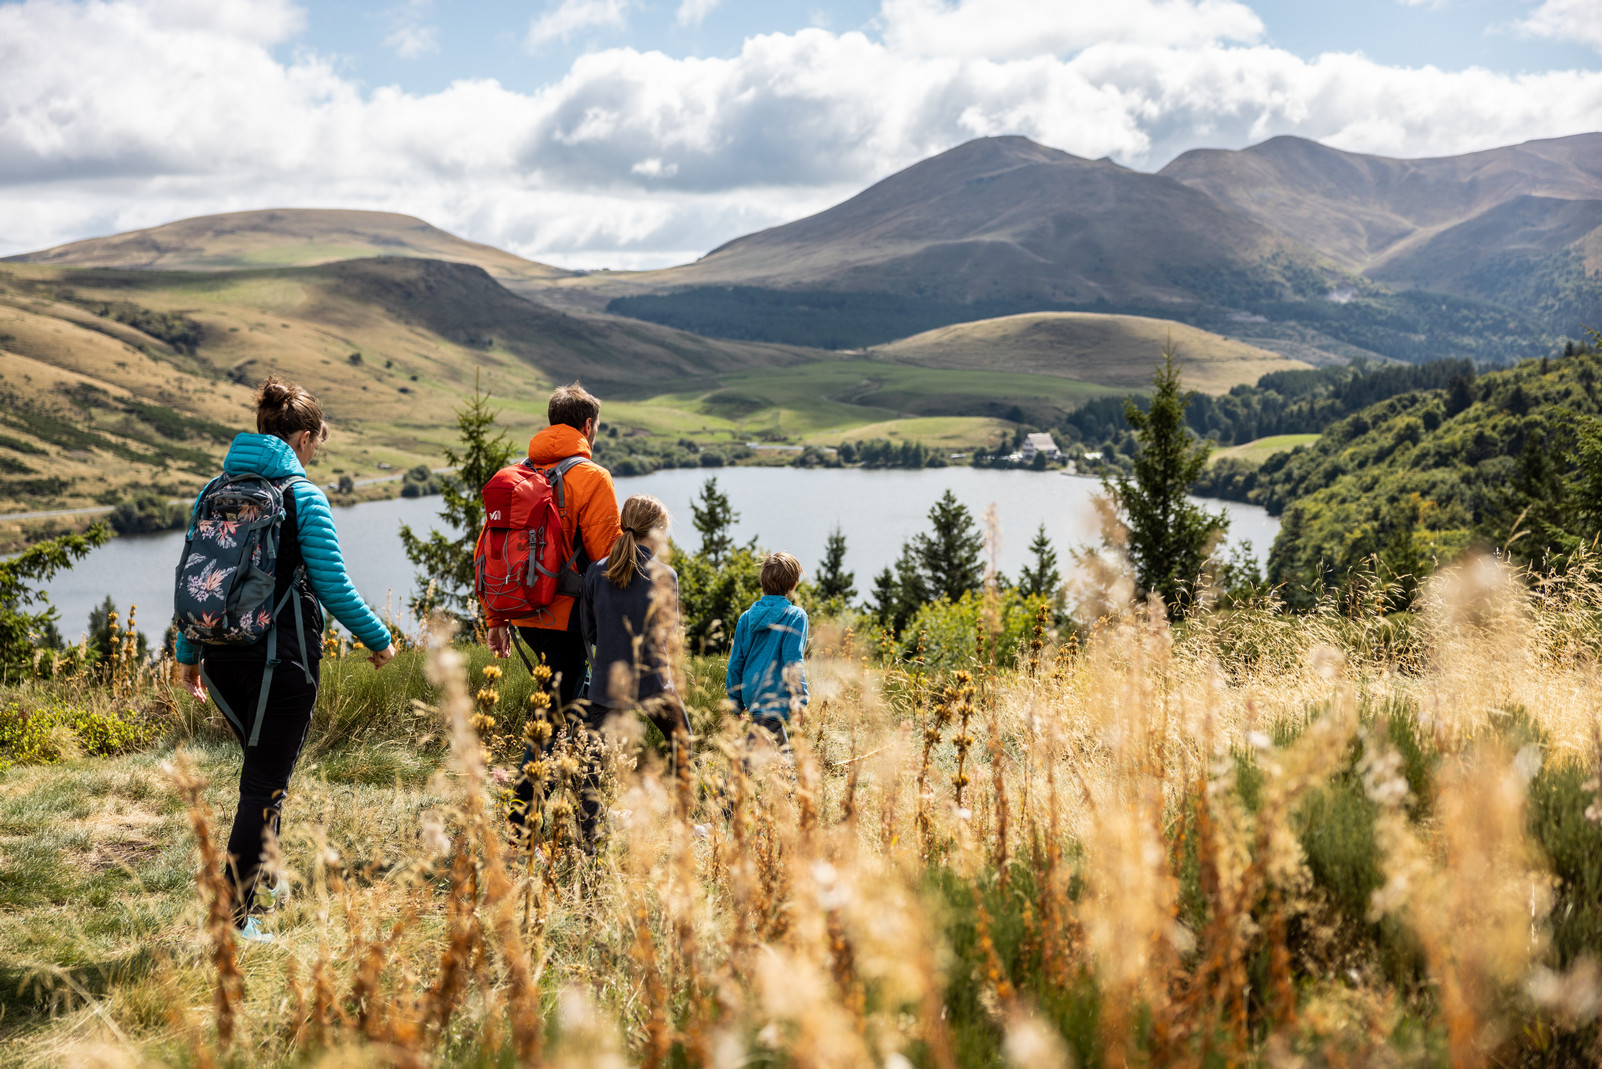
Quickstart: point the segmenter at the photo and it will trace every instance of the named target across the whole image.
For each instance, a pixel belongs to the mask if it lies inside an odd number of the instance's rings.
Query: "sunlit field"
[[[1579,580],[1530,586],[1484,559],[1433,579],[1416,614],[1384,616],[1377,583],[1300,618],[1262,607],[1211,612],[1174,627],[1108,580],[1076,635],[1039,625],[1008,649],[982,616],[964,652],[901,655],[875,635],[819,624],[810,653],[813,702],[794,723],[794,762],[746,742],[740,725],[720,709],[722,662],[681,656],[679,672],[698,733],[693,760],[668,777],[664,741],[626,719],[604,744],[606,833],[593,856],[580,847],[574,818],[584,755],[561,717],[542,713],[524,667],[424,634],[383,673],[331,647],[317,721],[291,790],[277,862],[291,893],[266,919],[274,944],[235,946],[219,874],[238,754],[219,717],[178,696],[165,665],[77,671],[61,656],[6,693],[0,804],[0,1050],[8,1064],[921,1065],[1573,1065],[1593,1060],[1602,928],[1602,832],[1596,822],[1598,588]],[[549,734],[542,819],[532,837],[513,841],[504,814],[524,731]]]

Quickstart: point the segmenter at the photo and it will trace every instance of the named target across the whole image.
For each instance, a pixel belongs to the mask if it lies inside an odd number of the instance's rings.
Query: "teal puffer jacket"
[[[348,577],[327,497],[316,485],[303,479],[292,485],[299,536],[299,545],[312,591],[322,605],[370,650],[382,650],[391,643],[389,628],[361,598]],[[286,442],[276,436],[242,433],[235,438],[224,461],[225,474],[252,473],[276,479],[305,474],[304,469]],[[180,664],[193,665],[200,661],[201,649],[178,635],[175,653]]]

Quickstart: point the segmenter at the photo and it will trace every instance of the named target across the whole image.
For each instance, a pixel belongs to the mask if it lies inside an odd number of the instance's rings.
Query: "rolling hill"
[[[511,294],[477,266],[411,258],[371,258],[312,267],[202,272],[67,268],[15,263],[0,270],[0,511],[57,508],[116,501],[142,491],[182,495],[210,472],[234,432],[250,426],[249,395],[253,383],[273,372],[298,380],[321,398],[335,431],[320,480],[344,474],[366,476],[438,461],[439,447],[453,432],[453,408],[480,383],[493,392],[515,437],[544,422],[544,397],[555,383],[580,377],[607,398],[642,395],[735,371],[805,362],[816,354],[792,348],[717,341],[641,322],[555,311]]]
[[[1140,389],[1149,386],[1153,368],[1164,345],[1171,340],[1178,349],[1187,387],[1209,393],[1223,393],[1236,384],[1253,383],[1269,372],[1309,367],[1305,363],[1180,323],[1146,317],[1084,313],[1047,312],[1022,314],[942,327],[871,350],[875,358],[937,368],[1033,372],[1106,385]]]
[[[571,272],[530,261],[494,247],[464,240],[414,217],[386,212],[334,209],[277,209],[228,213],[186,219],[151,228],[83,240],[37,252],[5,258],[4,262],[48,264],[63,266],[167,270],[209,271],[277,267],[303,267],[367,257],[412,257],[477,265],[499,280],[521,281],[562,277]]]

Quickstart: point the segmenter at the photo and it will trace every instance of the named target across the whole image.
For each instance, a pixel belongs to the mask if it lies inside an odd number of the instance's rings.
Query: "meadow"
[[[217,716],[177,693],[165,664],[76,671],[63,660],[2,693],[0,822],[0,1060],[13,1065],[860,1065],[864,1066],[1577,1065],[1596,1061],[1602,919],[1597,660],[1602,588],[1582,561],[1560,579],[1535,580],[1478,557],[1431,579],[1409,613],[1386,612],[1393,591],[1372,577],[1298,616],[1266,603],[1217,607],[1177,624],[1129,599],[1130,583],[1115,566],[1082,592],[1074,624],[1057,631],[1050,612],[1005,633],[981,605],[937,648],[910,634],[902,653],[868,629],[818,620],[808,662],[814,700],[796,719],[794,765],[755,748],[720,705],[721,661],[683,654],[676,661],[699,737],[693,759],[668,776],[661,742],[627,718],[605,742],[607,834],[594,857],[577,848],[573,820],[581,744],[531,698],[535,684],[516,661],[493,666],[481,647],[423,634],[382,673],[333,647],[313,733],[292,787],[276,863],[291,891],[268,919],[273,945],[235,946],[215,879],[238,753]],[[502,816],[524,730],[553,734],[536,772],[548,790],[536,836],[510,844]]]

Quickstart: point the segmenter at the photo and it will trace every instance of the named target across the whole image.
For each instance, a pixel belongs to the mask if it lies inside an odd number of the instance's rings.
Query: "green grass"
[[[1225,458],[1237,458],[1254,465],[1259,464],[1275,453],[1290,451],[1298,446],[1309,445],[1319,438],[1319,434],[1285,434],[1263,437],[1235,446],[1216,450],[1211,454],[1210,462]]]
[[[994,420],[1047,422],[1097,396],[1126,392],[1055,376],[1023,373],[936,369],[864,359],[822,361],[790,367],[733,372],[691,389],[633,401],[607,403],[604,419],[664,434],[776,433],[789,437],[832,441],[865,433],[864,429],[899,420],[920,419],[939,420],[917,430],[943,440],[968,441],[978,432],[991,430]]]

